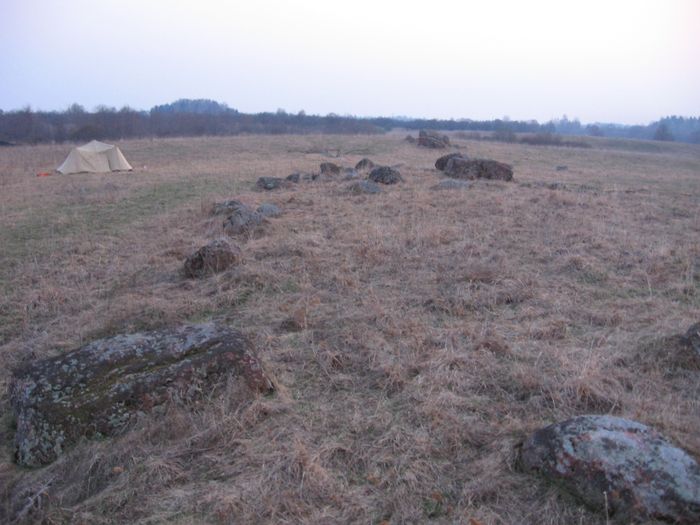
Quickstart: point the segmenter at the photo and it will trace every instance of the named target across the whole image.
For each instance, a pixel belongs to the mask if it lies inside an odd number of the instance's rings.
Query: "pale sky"
[[[590,122],[646,123],[667,115],[700,116],[700,0],[485,0],[481,1],[425,0],[304,0],[283,2],[275,0],[216,1],[210,0],[0,0],[0,109],[9,110],[29,105],[34,109],[64,109],[75,101],[90,110],[100,104],[145,109],[180,98],[211,98],[244,112],[305,110],[309,114],[335,113],[362,116],[394,116],[489,119],[499,118],[548,120],[566,115]]]

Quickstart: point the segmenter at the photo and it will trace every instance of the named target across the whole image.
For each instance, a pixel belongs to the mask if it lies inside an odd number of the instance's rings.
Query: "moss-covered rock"
[[[253,392],[270,392],[274,387],[262,368],[252,344],[239,332],[210,323],[184,326],[175,329],[122,335],[96,341],[66,354],[37,362],[15,373],[10,388],[10,397],[16,420],[15,454],[17,462],[26,466],[38,466],[52,461],[82,436],[99,437],[109,436],[120,430],[136,412],[145,412],[170,400],[190,401],[211,389],[219,379],[229,374],[240,377]]]

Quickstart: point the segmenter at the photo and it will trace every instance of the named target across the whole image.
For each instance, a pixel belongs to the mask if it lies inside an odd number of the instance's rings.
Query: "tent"
[[[100,173],[114,171],[129,170],[133,169],[121,152],[118,147],[93,140],[87,144],[73,149],[63,163],[56,170],[63,174],[86,172]]]

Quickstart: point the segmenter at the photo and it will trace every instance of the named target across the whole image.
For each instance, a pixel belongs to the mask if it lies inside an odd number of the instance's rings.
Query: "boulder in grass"
[[[445,168],[449,160],[453,158],[467,158],[466,156],[460,153],[452,153],[442,156],[436,160],[435,165],[436,169],[443,171]]]
[[[202,277],[211,274],[223,271],[233,265],[240,263],[241,259],[241,251],[237,246],[233,245],[226,239],[216,239],[199,249],[185,260],[184,265],[184,271],[186,276],[192,278]]]
[[[119,433],[136,414],[146,412],[169,401],[190,402],[209,394],[220,380],[233,375],[245,384],[251,392],[270,393],[274,386],[264,371],[251,342],[239,332],[213,323],[209,323],[164,330],[116,336],[95,341],[78,349],[59,356],[36,362],[15,374],[10,387],[10,402],[16,419],[15,456],[18,463],[25,466],[38,466],[52,462],[68,448],[83,437],[106,437]]]
[[[419,130],[418,146],[435,149],[444,149],[450,145],[449,137],[446,136],[431,130]]]
[[[320,164],[320,173],[323,175],[336,175],[340,173],[341,169],[339,166],[331,162],[325,162]]]
[[[223,230],[228,235],[250,235],[255,233],[262,229],[265,219],[262,215],[251,208],[245,205],[238,208],[230,215],[226,219],[223,224]]]
[[[301,174],[297,172],[298,173],[293,173],[287,176],[286,180],[295,184],[300,182]]]
[[[461,157],[452,157],[447,162],[443,171],[448,176],[453,178],[470,180],[481,179],[511,181],[513,178],[513,170],[510,165],[490,159],[469,159]]]
[[[368,171],[374,168],[375,166],[374,162],[372,161],[368,158],[363,158],[356,164],[355,169],[358,171]]]
[[[565,489],[593,508],[603,511],[606,507],[609,514],[621,522],[652,519],[687,525],[700,523],[700,465],[687,453],[674,446],[661,435],[649,427],[634,421],[610,416],[587,415],[576,417],[538,430],[523,443],[520,458],[522,467],[527,471],[536,473]]]
[[[404,180],[397,169],[387,166],[382,166],[380,167],[375,167],[370,173],[368,178],[373,182],[384,184],[395,184]]]

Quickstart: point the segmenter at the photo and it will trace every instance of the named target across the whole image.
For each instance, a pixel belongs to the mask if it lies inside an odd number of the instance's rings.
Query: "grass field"
[[[514,183],[478,181],[467,191],[431,191],[441,176],[432,166],[439,153],[409,145],[399,133],[382,136],[257,136],[129,141],[118,144],[135,169],[132,173],[34,176],[57,167],[71,148],[67,145],[0,148],[0,392],[6,392],[11,370],[22,363],[66,351],[102,336],[214,318],[251,335],[278,387],[276,395],[237,405],[225,392],[192,407],[171,406],[164,416],[144,416],[130,432],[111,440],[83,442],[50,466],[27,471],[12,463],[12,423],[6,394],[0,400],[0,520],[55,523],[407,523],[524,524],[605,523],[605,516],[587,511],[569,496],[514,468],[515,446],[537,427],[581,413],[611,413],[650,424],[696,457],[700,457],[700,367],[685,357],[672,338],[700,319],[700,146],[592,139],[592,149],[529,146],[453,139],[460,151],[513,164]],[[202,280],[187,280],[180,274],[184,257],[221,233],[221,218],[208,215],[211,203],[229,198],[278,204],[285,214],[271,221],[262,237],[240,241],[245,260],[242,266]],[[317,170],[320,162],[333,161],[349,168],[366,155],[377,163],[398,164],[405,181],[377,195],[355,196],[345,192],[347,182],[314,182],[264,194],[253,189],[256,178]],[[296,334],[279,331],[279,323],[292,316],[304,329]]]

